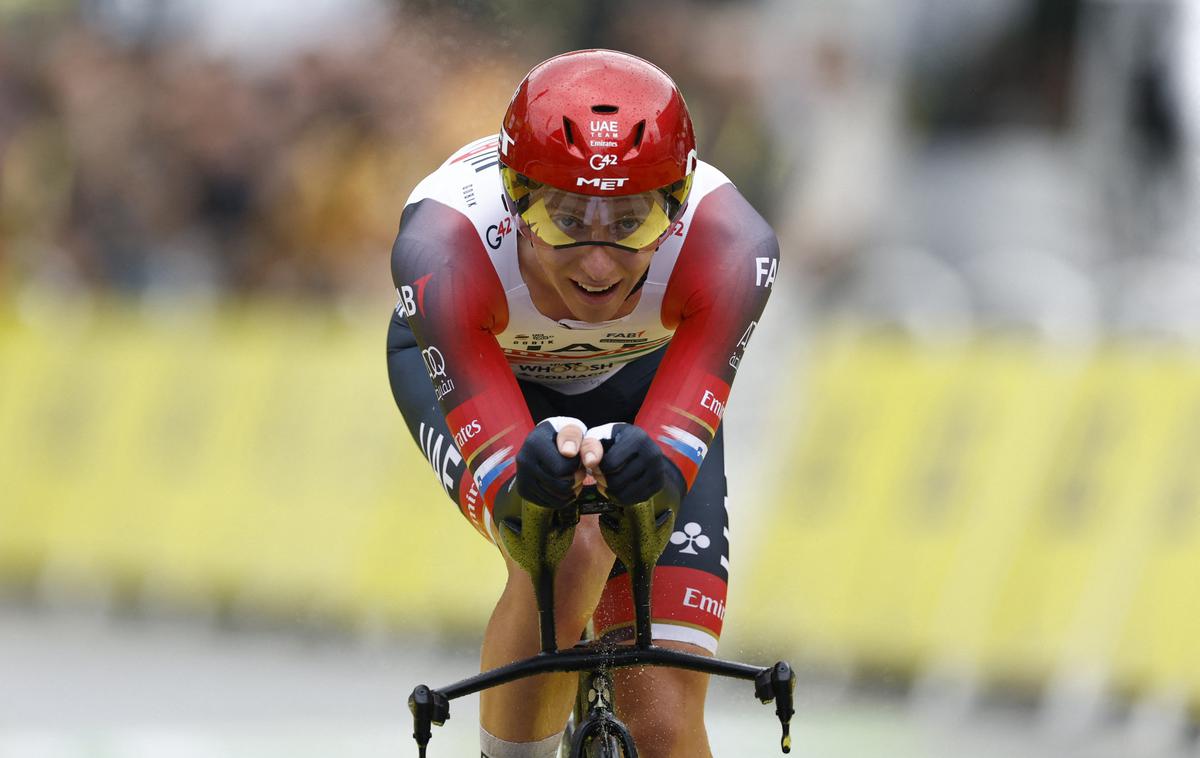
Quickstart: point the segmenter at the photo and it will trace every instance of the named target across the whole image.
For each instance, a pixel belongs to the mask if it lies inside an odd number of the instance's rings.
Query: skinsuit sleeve
[[[661,446],[668,459],[677,466],[689,488],[692,484],[724,414],[725,405],[744,350],[764,308],[778,270],[779,246],[773,230],[731,184],[725,184],[702,198],[665,292],[661,314],[663,324],[676,331],[635,422]]]
[[[425,369],[449,429],[473,477],[463,480],[464,489],[474,484],[490,512],[498,492],[515,474],[515,456],[533,424],[527,405],[494,335],[505,328],[509,316],[503,287],[471,222],[456,210],[429,198],[407,206],[391,256],[392,278],[400,296],[396,311],[405,317],[424,358]]]

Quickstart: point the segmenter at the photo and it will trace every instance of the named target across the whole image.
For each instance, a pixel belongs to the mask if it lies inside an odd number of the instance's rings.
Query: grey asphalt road
[[[469,645],[447,646],[425,638],[372,643],[343,639],[310,639],[294,632],[218,631],[194,620],[119,620],[72,611],[35,611],[0,606],[0,758],[387,758],[415,755],[405,701],[415,683],[445,684],[476,671],[475,653]],[[1179,758],[1196,753],[1184,747],[1131,742],[1127,728],[1112,727],[1065,746],[1042,735],[1029,715],[987,711],[953,719],[928,716],[896,696],[865,696],[825,686],[804,686],[799,690],[793,755],[808,758],[978,757]],[[777,726],[771,709],[756,702],[744,683],[714,683],[708,721],[716,756],[779,756]],[[451,720],[434,734],[430,756],[476,756],[477,700],[455,701]]]

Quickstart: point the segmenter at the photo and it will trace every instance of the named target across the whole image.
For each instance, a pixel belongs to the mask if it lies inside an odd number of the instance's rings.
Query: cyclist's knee
[[[680,669],[652,668],[617,672],[618,704],[620,715],[632,732],[639,748],[639,754],[647,757],[684,755],[695,756],[709,756],[707,735],[704,723],[704,706],[709,676]],[[690,652],[703,652],[693,646],[674,643],[660,643],[665,646],[685,648]]]
[[[602,586],[606,582],[615,560],[615,556],[603,538],[599,528],[598,518],[594,516],[584,516],[576,527],[573,543],[561,568],[565,579],[573,583],[577,582],[592,585],[598,584]]]
[[[596,516],[586,516],[577,525],[571,547],[556,572],[554,600],[557,636],[559,647],[569,647],[578,641],[599,600],[616,558],[603,540]],[[530,604],[533,600],[529,575],[511,558],[506,555],[505,560],[508,571],[508,591],[527,597]]]
[[[582,518],[578,525],[572,545],[560,568],[556,584],[556,598],[562,598],[556,616],[561,626],[559,645],[565,647],[575,643],[592,615],[603,591],[615,558],[600,534],[595,516]]]
[[[566,591],[583,587],[603,587],[615,561],[615,556],[603,539],[595,516],[584,516],[576,527],[570,548],[556,571],[556,586]],[[528,581],[528,574],[512,558],[505,556],[510,581]]]

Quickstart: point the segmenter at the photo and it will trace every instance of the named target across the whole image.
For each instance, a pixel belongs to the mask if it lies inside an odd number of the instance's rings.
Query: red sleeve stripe
[[[499,144],[498,140],[490,140],[480,147],[453,158],[448,162],[452,164],[461,162],[475,156],[486,152],[490,150],[496,150]]]

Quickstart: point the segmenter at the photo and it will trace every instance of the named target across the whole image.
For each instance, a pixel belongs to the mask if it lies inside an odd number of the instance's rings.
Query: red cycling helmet
[[[661,69],[638,57],[610,50],[583,50],[556,56],[534,67],[519,85],[507,109],[499,138],[501,168],[509,209],[519,217],[523,231],[556,248],[602,243],[634,251],[657,245],[685,206],[697,161],[693,129],[687,107],[676,85]]]

